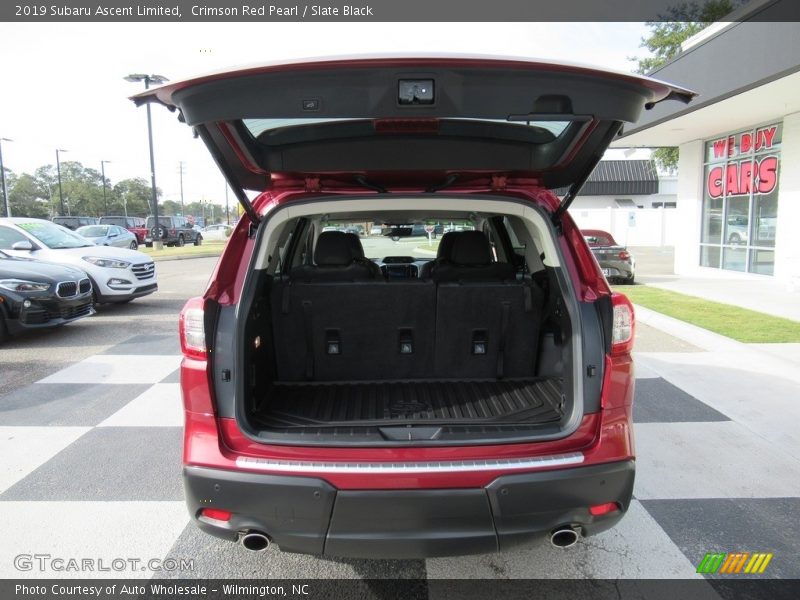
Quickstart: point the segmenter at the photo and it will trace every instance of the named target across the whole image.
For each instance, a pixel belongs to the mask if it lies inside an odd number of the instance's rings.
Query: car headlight
[[[125,261],[107,258],[92,256],[86,256],[82,259],[98,267],[103,267],[125,269],[129,267],[131,263]]]
[[[0,287],[10,291],[21,292],[35,292],[48,290],[51,287],[49,283],[38,282],[16,279],[5,279],[0,281]]]

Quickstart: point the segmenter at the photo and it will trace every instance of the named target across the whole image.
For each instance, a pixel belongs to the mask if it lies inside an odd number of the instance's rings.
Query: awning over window
[[[597,166],[591,174],[579,195],[584,196],[624,196],[658,194],[658,176],[654,164],[648,160],[604,160],[599,162]],[[557,195],[562,196],[566,194],[568,187],[553,190]]]

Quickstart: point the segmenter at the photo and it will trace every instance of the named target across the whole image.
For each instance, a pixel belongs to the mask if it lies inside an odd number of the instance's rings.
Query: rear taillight
[[[179,333],[182,353],[186,356],[192,358],[206,359],[207,352],[205,340],[203,298],[199,297],[195,297],[188,300],[181,312],[179,320]]]
[[[626,261],[630,259],[630,254],[628,251],[624,250],[620,251],[618,256],[620,260],[624,260]]]
[[[633,306],[626,296],[616,292],[612,294],[613,316],[611,354],[616,355],[628,354],[632,351],[635,331],[635,319]]]
[[[174,229],[170,229],[169,232],[170,235],[173,236],[176,234],[176,230]]]

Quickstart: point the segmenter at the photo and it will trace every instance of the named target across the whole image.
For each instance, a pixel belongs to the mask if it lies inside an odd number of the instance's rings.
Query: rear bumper
[[[564,525],[579,526],[584,535],[592,535],[614,526],[625,513],[631,500],[635,469],[634,460],[589,466],[500,476],[484,488],[399,490],[338,490],[324,480],[314,477],[268,475],[188,466],[184,470],[184,482],[188,507],[195,524],[208,533],[234,542],[242,531],[259,531],[268,535],[285,551],[348,557],[389,558],[407,558],[458,555],[499,551],[540,536]],[[221,508],[233,512],[230,522],[222,522],[199,516],[201,508]],[[601,516],[592,516],[587,508],[610,502],[619,503],[620,510]]]

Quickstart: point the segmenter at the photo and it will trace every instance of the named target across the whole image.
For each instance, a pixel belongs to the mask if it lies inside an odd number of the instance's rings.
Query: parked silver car
[[[124,228],[114,225],[87,225],[77,229],[76,233],[89,240],[97,245],[127,248],[134,250],[138,249],[138,243],[136,235]]]

